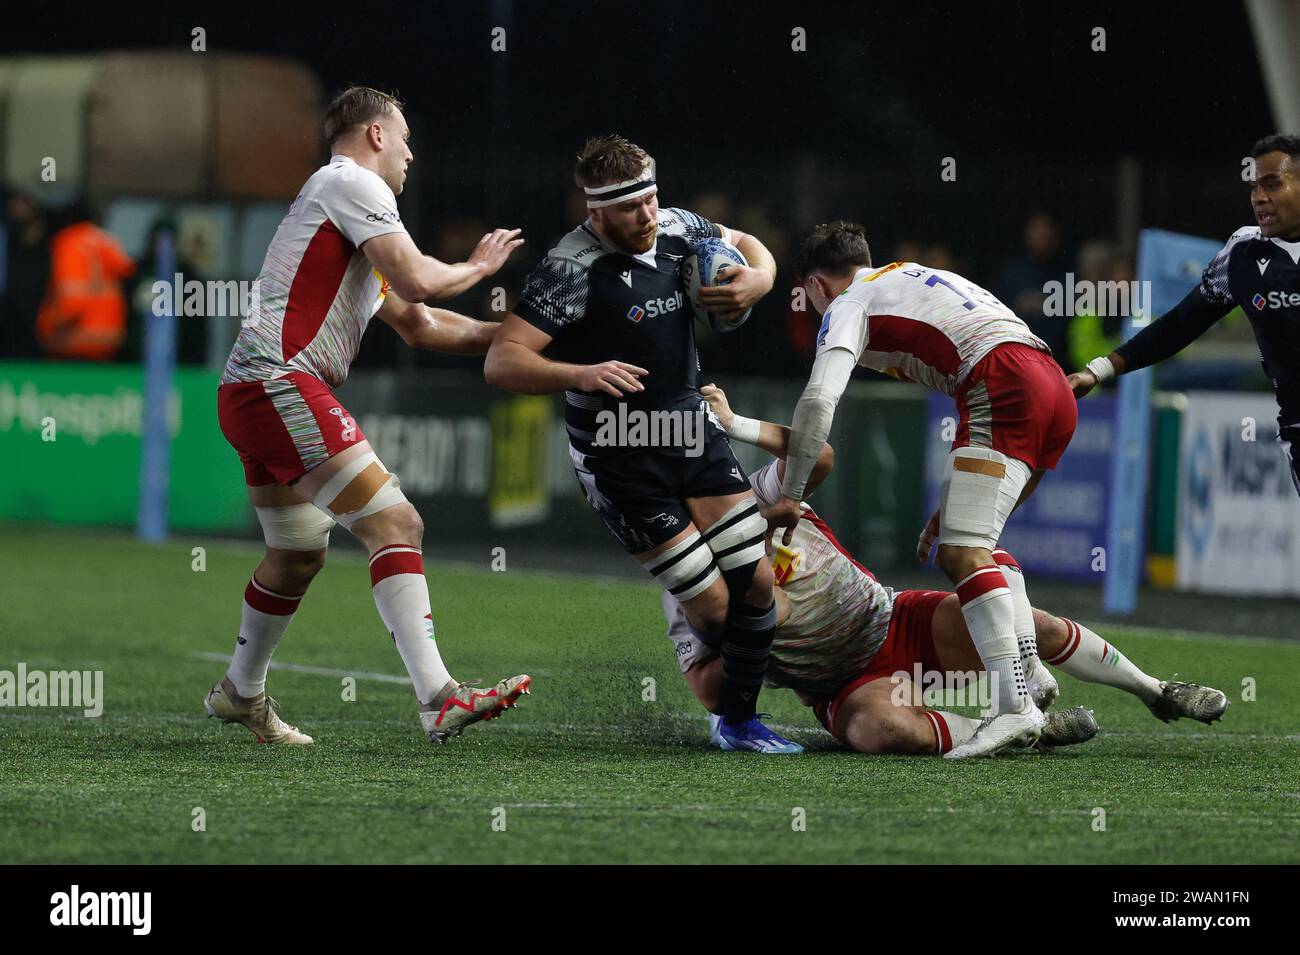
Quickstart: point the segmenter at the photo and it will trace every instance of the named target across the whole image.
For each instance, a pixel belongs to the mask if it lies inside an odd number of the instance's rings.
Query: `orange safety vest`
[[[120,281],[134,273],[135,265],[111,235],[90,222],[79,222],[62,229],[51,238],[51,269],[49,285],[38,314],[36,327],[37,339],[47,353],[54,357],[93,360],[110,360],[121,347],[126,332],[127,304]]]

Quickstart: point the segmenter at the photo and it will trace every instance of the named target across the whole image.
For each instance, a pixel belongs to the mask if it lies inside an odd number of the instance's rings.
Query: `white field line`
[[[1150,637],[1195,642],[1225,642],[1271,646],[1285,646],[1293,648],[1300,648],[1300,642],[1295,639],[1265,636],[1225,634],[1213,631],[1194,631],[1178,629],[1165,629],[1129,624],[1119,621],[1095,621],[1079,620],[1086,626],[1105,638],[1108,631],[1134,634],[1140,637]]]
[[[533,735],[634,736],[642,734],[645,728],[642,724],[593,724],[530,720],[526,723],[512,722],[495,724],[494,731]],[[1245,731],[1215,730],[1162,734],[1158,729],[1150,733],[1138,731],[1108,731],[1103,726],[1099,738],[1143,739],[1153,741],[1189,739],[1204,740],[1250,740],[1300,742],[1300,734],[1274,734]],[[312,666],[272,661],[269,668],[304,674],[340,679],[346,677],[389,684],[411,686],[408,676]],[[780,732],[826,737],[831,736],[819,725],[788,724],[768,722],[769,727]],[[312,718],[313,723],[323,725],[391,725],[390,721],[326,717]],[[0,716],[55,719],[65,718],[72,721],[83,721],[84,717],[53,712],[20,714],[12,711],[0,710]],[[708,715],[698,711],[668,710],[668,716],[696,723],[707,723]],[[220,653],[195,651],[192,656],[199,659],[229,663],[232,657]],[[182,720],[191,714],[173,714]]]
[[[410,686],[411,682],[409,676],[303,665],[272,660],[268,668],[304,674],[336,678],[353,677],[357,679]],[[215,652],[196,651],[190,655],[195,658],[218,662],[231,663],[232,655]],[[532,670],[529,675],[538,676],[551,676],[550,671]]]
[[[411,682],[408,676],[329,668],[295,664],[273,660],[269,663],[269,668],[311,675],[338,678],[352,677],[356,679],[410,686]],[[218,662],[230,663],[232,659],[230,655],[214,652],[196,652],[191,655],[196,658]]]
[[[1079,621],[1103,636],[1109,630],[1127,632],[1142,636],[1151,636],[1187,640],[1203,640],[1235,642],[1274,646],[1297,646],[1297,640],[1277,637],[1227,634],[1216,631],[1170,630],[1130,624],[1114,620],[1099,621],[1080,619]],[[655,585],[648,577],[639,584],[636,575],[624,576],[564,570],[545,570],[525,567],[505,572],[535,577],[573,579],[609,583],[617,583],[654,589]],[[259,554],[264,551],[264,545],[257,542],[218,537],[214,543],[202,545],[221,552]],[[490,557],[482,562],[425,557],[426,565],[485,571],[490,571]],[[367,562],[367,556],[359,552],[331,550],[330,561],[361,564]],[[184,544],[183,535],[176,535],[168,543]],[[1050,613],[1050,608],[1038,607]]]

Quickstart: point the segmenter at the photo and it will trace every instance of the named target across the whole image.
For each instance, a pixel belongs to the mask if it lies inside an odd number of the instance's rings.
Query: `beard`
[[[649,251],[654,245],[657,235],[657,222],[647,238],[641,228],[634,226],[625,232],[619,233],[615,236],[616,244],[623,248],[638,254]]]

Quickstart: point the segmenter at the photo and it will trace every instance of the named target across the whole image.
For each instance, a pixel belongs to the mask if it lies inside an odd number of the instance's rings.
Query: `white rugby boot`
[[[1006,712],[985,718],[970,739],[944,754],[944,758],[953,760],[994,755],[1007,749],[1031,746],[1038,740],[1046,724],[1046,717],[1032,701],[1027,699],[1024,708],[1018,712]]]
[[[205,699],[204,705],[209,717],[219,718],[225,723],[240,723],[250,730],[257,738],[260,743],[274,744],[305,745],[314,743],[313,738],[281,719],[276,710],[278,703],[263,692],[251,698],[239,697],[233,685],[227,677],[214,686]]]
[[[520,697],[531,692],[531,676],[522,674],[504,679],[488,690],[478,689],[470,683],[461,683],[436,712],[432,710],[419,712],[422,728],[430,741],[441,744],[449,737],[458,735],[468,726],[476,722],[494,719],[510,708],[515,708]]]

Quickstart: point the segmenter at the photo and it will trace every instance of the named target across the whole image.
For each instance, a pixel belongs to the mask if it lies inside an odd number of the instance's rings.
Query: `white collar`
[[[1277,245],[1287,252],[1292,258],[1294,263],[1300,264],[1300,241],[1290,241],[1282,239],[1279,237],[1269,237],[1269,241]]]
[[[633,258],[644,263],[652,268],[656,267],[657,239],[657,234],[655,241],[651,248],[646,252],[633,255]]]

